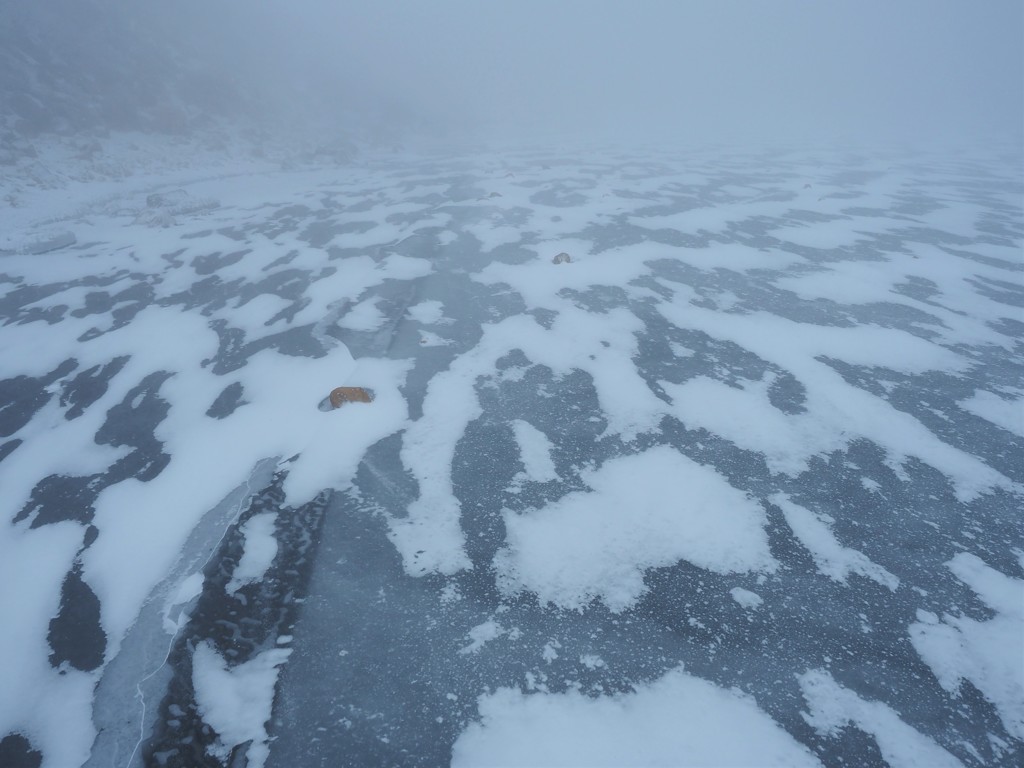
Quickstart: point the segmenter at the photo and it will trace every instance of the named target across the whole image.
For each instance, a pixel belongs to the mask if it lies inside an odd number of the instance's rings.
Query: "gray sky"
[[[264,2],[261,13],[249,20],[263,63],[277,62],[288,84],[293,76],[312,85],[314,97],[396,104],[449,128],[516,135],[558,132],[708,140],[849,139],[948,140],[1021,135],[1024,118],[1024,4],[1016,0],[835,0],[640,0],[628,3],[605,0],[519,0],[503,2],[461,0],[345,2]]]
[[[1000,139],[1021,143],[1024,120],[1024,1],[1008,0],[520,0],[179,0],[146,7],[164,15],[164,35],[188,42],[195,57],[264,99],[269,109],[300,123],[355,124],[368,112],[385,115],[383,122],[422,121],[438,129],[480,138],[546,136],[694,141],[895,141],[977,143]]]

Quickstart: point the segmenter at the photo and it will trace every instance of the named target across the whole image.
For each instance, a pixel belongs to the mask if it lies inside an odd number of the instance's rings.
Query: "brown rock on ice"
[[[328,397],[332,408],[339,408],[344,404],[350,402],[372,402],[373,398],[371,393],[366,389],[359,387],[346,387],[344,386],[333,389]]]

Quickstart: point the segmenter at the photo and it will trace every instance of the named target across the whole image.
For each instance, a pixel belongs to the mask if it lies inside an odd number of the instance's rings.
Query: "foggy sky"
[[[455,136],[507,138],[564,137],[727,142],[879,141],[984,143],[996,140],[1021,143],[1024,120],[1024,4],[1018,0],[676,0],[428,0],[259,0],[179,0],[155,4],[163,34],[213,75],[231,81],[274,114],[296,125],[410,124]]]
[[[700,0],[649,0],[629,3],[604,0],[540,0],[340,3],[310,1],[263,4],[242,29],[265,55],[260,66],[278,70],[283,83],[316,84],[315,97],[352,105],[378,101],[449,129],[516,136],[552,133],[691,138],[701,140],[957,140],[1020,137],[1024,120],[1024,4],[1016,0],[859,2]]]

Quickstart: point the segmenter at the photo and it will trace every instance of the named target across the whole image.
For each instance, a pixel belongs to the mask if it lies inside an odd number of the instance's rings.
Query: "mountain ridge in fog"
[[[177,47],[165,36],[156,7],[113,0],[47,0],[43,2],[8,0],[3,7],[4,23],[0,28],[0,90],[6,127],[22,136],[56,133],[70,134],[100,130],[134,130],[181,134],[241,105],[241,95],[224,77],[189,65],[186,45]]]

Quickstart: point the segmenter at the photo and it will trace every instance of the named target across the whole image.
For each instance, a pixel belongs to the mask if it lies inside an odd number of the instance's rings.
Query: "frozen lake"
[[[0,244],[0,412],[0,604],[7,628],[0,636],[0,754],[16,765],[801,765],[1018,765],[1024,758],[1024,190],[1018,156],[824,153],[536,152],[455,157],[397,157],[339,169],[226,177],[153,188],[82,204],[48,228]],[[375,399],[324,412],[317,404],[337,385],[368,387]]]

